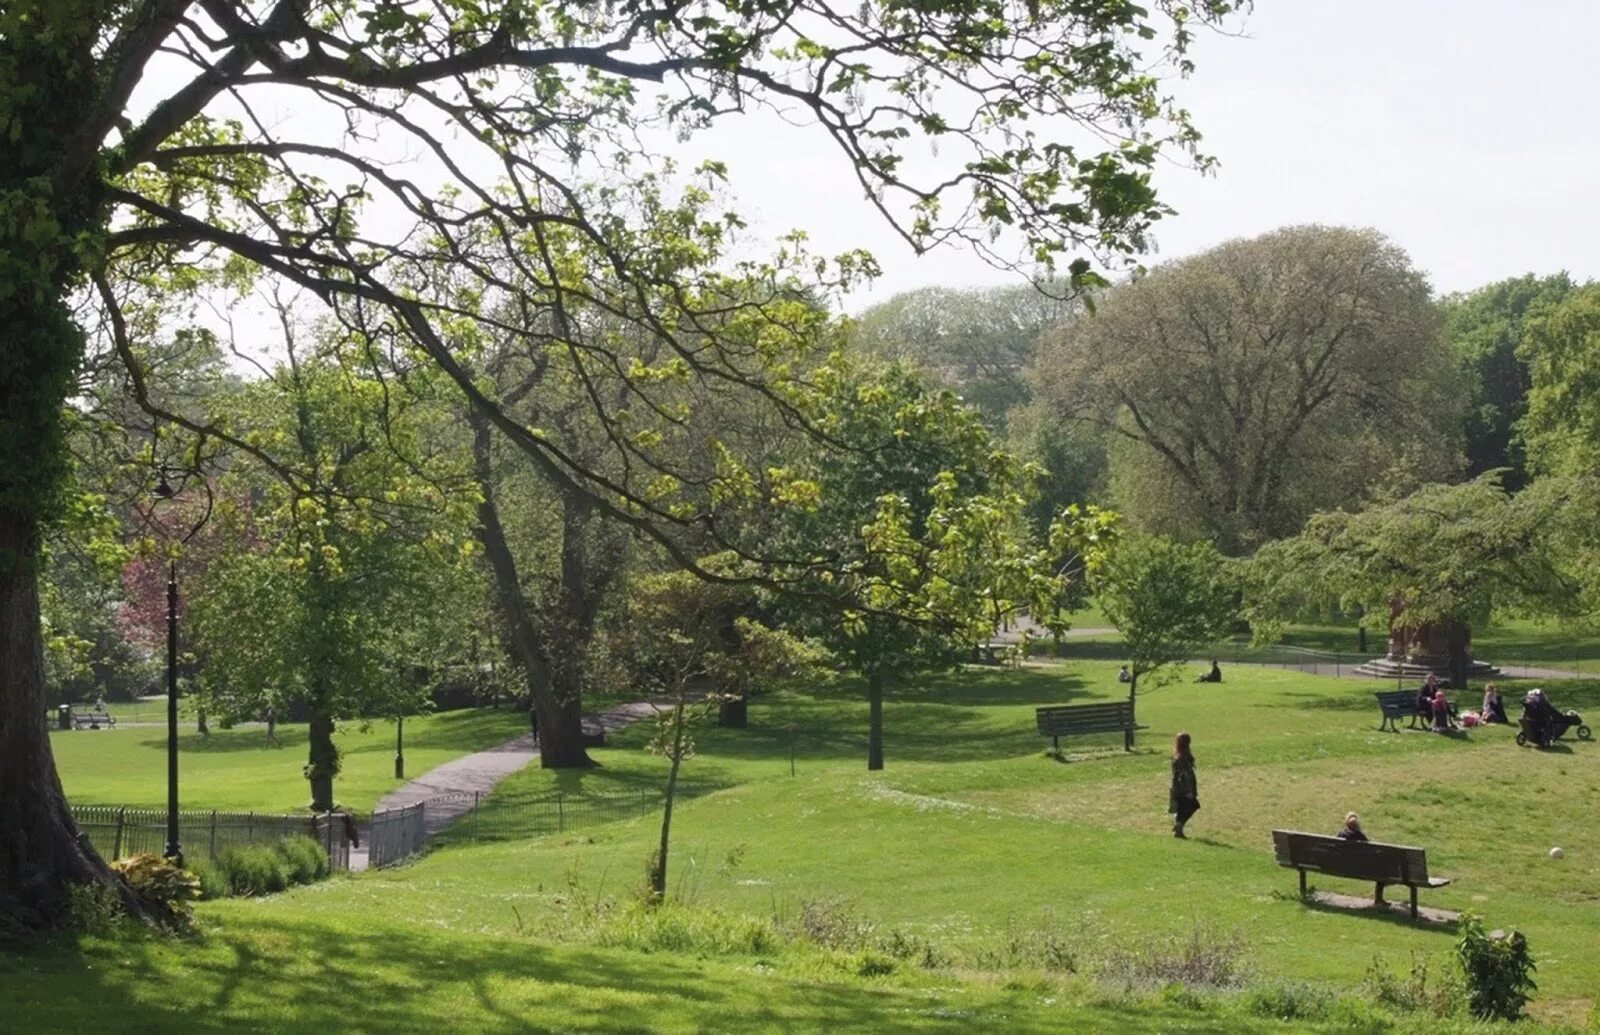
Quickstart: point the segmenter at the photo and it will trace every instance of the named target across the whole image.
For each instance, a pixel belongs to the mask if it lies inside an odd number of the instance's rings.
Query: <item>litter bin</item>
[[[72,729],[72,714],[70,704],[65,704],[58,705],[58,727],[63,730],[68,730]]]

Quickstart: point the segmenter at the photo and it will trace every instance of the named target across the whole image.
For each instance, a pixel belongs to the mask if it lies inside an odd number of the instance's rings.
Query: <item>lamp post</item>
[[[178,592],[175,557],[169,560],[169,577],[167,585],[167,647],[166,670],[167,708],[167,822],[165,857],[181,867],[183,861],[180,841],[178,781],[179,773],[178,750],[178,695],[177,680]],[[168,481],[164,470],[153,493],[157,500],[170,501],[176,497],[176,491]]]
[[[397,726],[396,753],[394,767],[394,774],[396,779],[404,779],[405,769],[403,750],[403,731],[404,715],[399,715],[396,720]]]

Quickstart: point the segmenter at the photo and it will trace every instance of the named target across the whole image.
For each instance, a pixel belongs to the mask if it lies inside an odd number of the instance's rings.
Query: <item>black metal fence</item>
[[[348,869],[350,845],[342,814],[295,815],[190,810],[179,812],[179,840],[185,859],[214,858],[231,847],[274,842],[295,835],[311,836],[326,848],[332,869]],[[105,859],[116,859],[139,853],[161,854],[166,846],[167,818],[166,810],[134,807],[73,805],[72,812],[79,830]]]
[[[542,792],[535,794],[456,794],[439,796],[425,803],[431,817],[428,825],[437,831],[434,840],[445,844],[529,839],[659,813],[664,804],[664,789],[644,791],[599,793]],[[675,799],[680,802],[699,797],[719,789],[715,784],[679,784]],[[444,825],[438,823],[439,813],[453,813],[457,818]]]
[[[418,804],[374,813],[371,819],[368,850],[368,866],[378,868],[395,864],[421,852],[427,837],[426,809],[424,804]]]

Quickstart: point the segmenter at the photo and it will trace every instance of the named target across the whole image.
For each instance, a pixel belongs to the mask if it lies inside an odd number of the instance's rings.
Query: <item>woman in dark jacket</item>
[[[1181,731],[1176,738],[1172,761],[1172,776],[1168,812],[1175,815],[1173,837],[1185,839],[1184,827],[1187,822],[1200,807],[1197,795],[1197,783],[1194,757],[1191,750],[1191,735]]]
[[[1346,814],[1344,826],[1336,836],[1341,839],[1364,842],[1369,840],[1367,836],[1362,829],[1358,814],[1350,812]]]

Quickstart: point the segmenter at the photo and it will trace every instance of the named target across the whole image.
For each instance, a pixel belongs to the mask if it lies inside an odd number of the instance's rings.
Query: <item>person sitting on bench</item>
[[[1220,683],[1223,681],[1221,672],[1217,660],[1213,659],[1211,662],[1211,668],[1209,672],[1198,677],[1197,682],[1206,683]]]
[[[1348,812],[1342,828],[1335,836],[1343,840],[1367,842],[1369,839],[1362,829],[1359,817],[1355,812]]]

